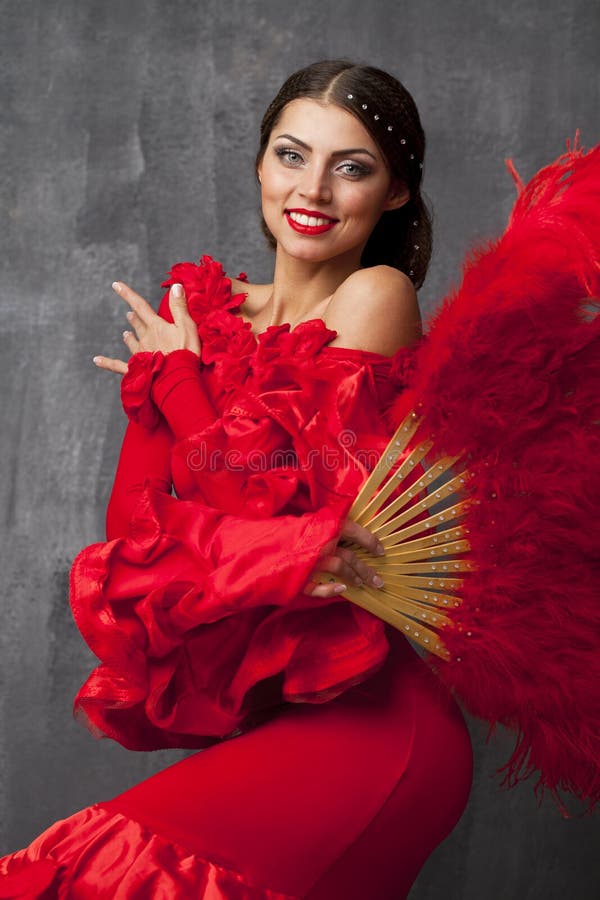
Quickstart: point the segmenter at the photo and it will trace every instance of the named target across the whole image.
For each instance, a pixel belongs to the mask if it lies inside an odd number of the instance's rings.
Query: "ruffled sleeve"
[[[75,710],[95,733],[110,736],[132,750],[162,747],[202,747],[230,734],[259,712],[297,698],[326,699],[338,695],[352,680],[361,680],[384,660],[388,647],[378,621],[353,605],[311,597],[301,592],[325,545],[336,539],[340,525],[339,515],[327,508],[300,516],[283,516],[251,521],[147,488],[131,521],[128,537],[89,546],[77,555],[70,573],[71,604],[78,628],[101,663],[82,686],[75,700]]]

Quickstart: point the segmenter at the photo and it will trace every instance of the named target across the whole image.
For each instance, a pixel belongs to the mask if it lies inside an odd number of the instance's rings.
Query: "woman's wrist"
[[[165,354],[161,365],[152,379],[151,389],[151,397],[157,408],[162,413],[176,438],[183,439],[196,431],[200,430],[216,418],[216,412],[206,392],[201,372],[202,366],[201,358],[191,350],[181,349]]]

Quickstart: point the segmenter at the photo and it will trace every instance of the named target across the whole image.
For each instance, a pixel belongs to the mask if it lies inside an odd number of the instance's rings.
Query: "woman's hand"
[[[331,578],[331,583],[321,584],[309,580],[303,592],[315,597],[332,597],[347,590],[347,585],[360,585],[364,583],[379,588],[383,586],[383,581],[372,568],[361,560],[349,549],[337,546],[337,543],[342,537],[358,544],[377,556],[383,556],[385,552],[383,547],[376,537],[368,529],[349,519],[346,519],[339,537],[328,544],[323,548],[321,559],[311,574],[330,572],[338,578]]]
[[[170,323],[157,314],[147,301],[123,283],[115,282],[112,286],[115,291],[131,308],[127,313],[127,319],[135,330],[135,335],[129,331],[123,331],[123,339],[131,353],[159,350],[166,354],[177,349],[189,349],[200,357],[201,353],[201,346],[196,324],[189,313],[185,294],[181,284],[174,284],[170,289],[169,304],[174,322]],[[120,374],[125,374],[128,369],[127,363],[121,360],[96,355],[93,360],[98,367]]]

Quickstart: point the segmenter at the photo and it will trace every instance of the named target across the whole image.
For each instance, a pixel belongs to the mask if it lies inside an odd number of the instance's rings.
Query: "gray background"
[[[184,753],[133,754],[108,741],[96,742],[71,719],[71,700],[95,661],[73,625],[66,600],[70,561],[85,544],[104,539],[104,514],[126,419],[118,401],[118,378],[93,367],[93,353],[121,356],[125,306],[109,289],[114,278],[125,280],[156,304],[163,274],[174,261],[211,253],[233,274],[245,270],[252,281],[270,281],[271,257],[258,228],[258,197],[252,170],[260,116],[286,75],[316,59],[346,55],[391,70],[417,99],[429,142],[424,184],[436,213],[436,254],[421,299],[424,310],[433,309],[457,276],[462,257],[475,237],[492,237],[504,226],[515,192],[502,160],[511,156],[524,179],[560,153],[578,126],[586,147],[599,141],[599,4],[588,0],[472,0],[458,4],[431,0],[252,2],[22,0],[1,3],[3,165],[1,171],[2,213],[2,457],[4,461],[1,618],[0,848],[4,853],[24,845],[52,821],[118,792]],[[471,721],[476,757],[475,783],[468,808],[452,836],[431,856],[411,894],[411,900],[592,897],[598,895],[598,828],[594,820],[563,821],[550,801],[537,810],[530,783],[510,792],[499,791],[494,769],[507,758],[510,742],[503,734],[486,747],[484,726]]]

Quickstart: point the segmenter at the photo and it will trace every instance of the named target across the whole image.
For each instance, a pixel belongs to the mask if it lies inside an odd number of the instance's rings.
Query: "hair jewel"
[[[346,95],[348,100],[353,100],[357,99],[351,92]],[[372,118],[376,121],[379,121],[380,117],[380,113],[374,113]],[[389,124],[386,127],[388,132],[393,132],[393,125]],[[362,103],[360,107],[364,110],[368,109],[368,103]],[[405,146],[407,142],[405,138],[401,138],[400,143]],[[410,160],[415,160],[415,153],[410,154]],[[423,168],[423,164],[419,162],[419,168],[422,169]]]

